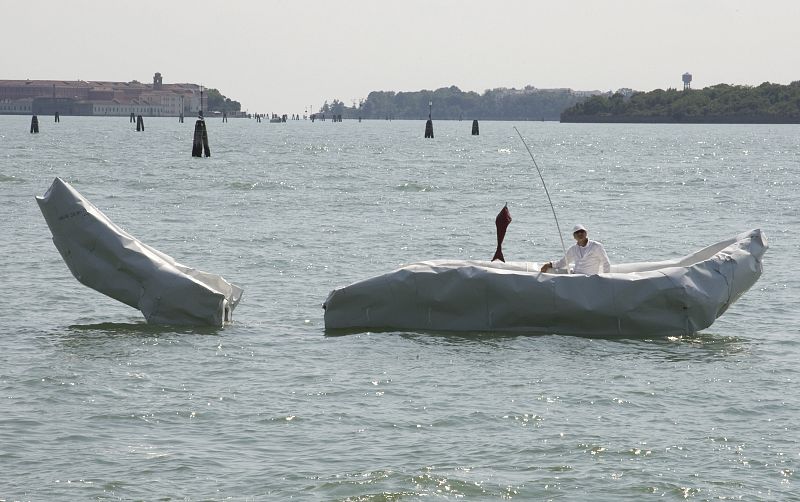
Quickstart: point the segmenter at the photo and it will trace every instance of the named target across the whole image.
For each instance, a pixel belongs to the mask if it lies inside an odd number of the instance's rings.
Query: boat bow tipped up
[[[52,233],[54,243],[69,269],[79,282],[106,295],[141,311],[148,323],[160,324],[221,326],[232,319],[232,312],[240,300],[243,290],[219,276],[191,268],[179,263],[171,257],[141,242],[120,228],[69,184],[57,177],[44,196],[35,198]]]

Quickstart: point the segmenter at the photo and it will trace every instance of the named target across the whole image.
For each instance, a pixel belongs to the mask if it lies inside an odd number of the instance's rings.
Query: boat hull
[[[521,262],[441,261],[421,262],[332,291],[324,304],[326,329],[468,331],[554,333],[593,336],[665,336],[690,334],[706,328],[757,281],[762,271],[761,257],[767,249],[766,238],[760,230],[752,230],[677,260],[616,265],[610,273],[594,275],[540,273],[538,264]]]

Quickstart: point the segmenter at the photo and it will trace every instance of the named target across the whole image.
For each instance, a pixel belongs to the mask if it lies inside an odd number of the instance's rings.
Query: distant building
[[[17,114],[32,115],[32,106],[33,98],[24,98],[26,99],[8,100],[0,100],[0,114],[6,115],[11,114]]]
[[[95,115],[128,116],[132,113],[145,116],[172,116],[196,114],[201,108],[200,85],[187,83],[163,84],[161,73],[155,73],[152,85],[137,82],[75,81],[33,80],[0,80],[0,114],[51,114],[58,112],[62,115]],[[203,94],[202,108],[207,109],[207,96]]]
[[[614,94],[610,91],[607,93],[597,90],[585,91],[568,89],[574,96],[579,97],[589,97],[601,95],[611,95]]]

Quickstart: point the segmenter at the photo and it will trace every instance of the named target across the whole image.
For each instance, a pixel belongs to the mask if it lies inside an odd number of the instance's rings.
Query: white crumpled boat
[[[56,178],[47,192],[36,200],[53,235],[53,242],[70,270],[79,282],[106,295],[141,311],[148,323],[159,324],[221,326],[232,319],[232,312],[240,300],[243,290],[219,276],[201,271],[182,265],[169,256],[141,242],[120,228],[71,186],[60,178]]]
[[[540,273],[538,263],[441,260],[421,262],[332,291],[324,304],[326,329],[465,331],[552,333],[591,336],[676,336],[691,334],[708,327],[757,281],[762,272],[762,257],[768,247],[765,235],[756,229],[710,246],[679,259],[612,265],[610,274],[588,275]]]

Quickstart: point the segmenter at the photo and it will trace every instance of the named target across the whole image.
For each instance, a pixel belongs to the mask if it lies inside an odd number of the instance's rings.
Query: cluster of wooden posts
[[[432,120],[433,119],[429,118],[426,123],[425,130],[425,138],[434,138],[433,125]],[[479,125],[478,120],[473,120],[471,134],[475,136],[479,135]]]
[[[195,126],[193,141],[192,157],[210,157],[210,150],[206,126],[202,111],[200,111]],[[131,123],[136,123],[136,132],[142,132],[145,130],[143,118],[141,114],[137,116],[132,112],[129,118]],[[34,114],[31,119],[30,134],[36,134],[40,132],[38,116]],[[57,111],[54,116],[56,124],[60,122],[60,115]],[[184,123],[184,117],[181,113],[179,117],[179,122]],[[227,116],[225,115],[222,120],[227,123]]]
[[[210,157],[210,150],[206,125],[202,111],[200,111],[195,126],[193,140],[192,157]],[[137,116],[132,112],[130,115],[130,123],[136,123],[136,132],[144,132],[144,121],[141,114]],[[425,138],[434,138],[432,118],[427,119],[425,129]],[[39,123],[37,115],[33,115],[31,122],[30,133],[39,133]],[[472,135],[479,135],[479,129],[478,120],[473,120],[472,127]],[[333,122],[341,122],[343,117],[334,115]],[[57,111],[55,114],[55,123],[60,122],[60,115]],[[184,123],[184,117],[182,112],[179,117],[179,123]],[[261,115],[256,115],[256,121],[261,123]],[[223,122],[227,122],[227,114],[223,114]],[[314,121],[316,115],[312,115],[310,120]]]

